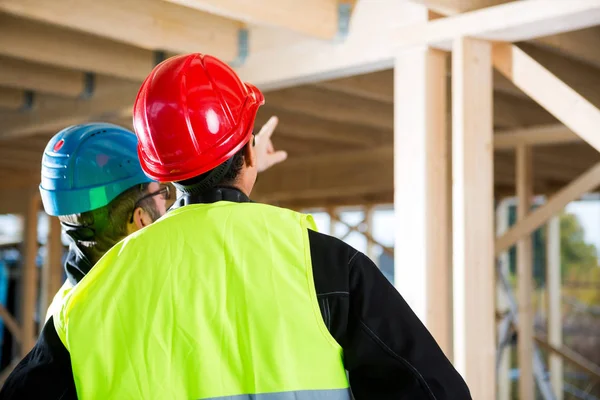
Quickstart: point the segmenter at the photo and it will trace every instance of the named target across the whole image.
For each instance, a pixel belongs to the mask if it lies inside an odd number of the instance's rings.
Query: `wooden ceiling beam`
[[[315,198],[330,197],[356,196],[380,192],[393,189],[393,150],[391,146],[386,146],[372,149],[306,157],[291,158],[277,168],[273,168],[263,173],[257,183],[256,193],[254,197],[266,202],[283,201],[292,201]]]
[[[234,60],[238,54],[238,37],[240,26],[238,22],[194,10],[159,0],[108,0],[98,1],[94,0],[62,1],[30,0],[2,0],[0,4],[0,11],[17,16],[55,25],[106,38],[149,50],[159,50],[186,53],[200,51],[214,55],[228,61]]]
[[[139,81],[143,81],[155,64],[155,56],[152,51],[98,37],[24,19],[18,18],[5,14],[0,14],[0,55],[11,57],[37,63],[47,64],[52,66],[108,75]],[[114,24],[106,25],[107,31]]]
[[[524,145],[540,146],[547,145],[553,145],[565,143],[580,142],[583,140],[568,128],[561,124],[554,124],[550,125],[546,125],[514,130],[500,131],[496,131],[494,138],[494,149],[501,150],[513,149],[519,146]]]
[[[545,36],[591,27],[600,23],[600,3],[595,0],[547,0],[545,1],[516,1],[435,20],[417,25],[400,28],[393,34],[393,40],[398,48],[419,45],[427,45],[449,51],[451,50],[453,40],[460,37],[473,37],[493,41],[516,42],[530,40]]]
[[[254,130],[258,130],[273,114],[279,118],[279,122],[276,131],[308,140],[310,139],[325,140],[335,143],[339,143],[343,145],[354,145],[366,147],[376,146],[391,143],[393,138],[391,130],[373,128],[342,122],[338,122],[316,117],[308,117],[299,113],[298,110],[285,110],[271,107],[271,93],[266,93],[267,105],[260,108]]]
[[[139,88],[137,83],[103,77],[98,77],[97,88],[93,97],[86,100],[67,99],[41,95],[36,97],[35,107],[28,112],[14,114],[4,117],[2,126],[0,130],[0,139],[7,139],[35,135],[41,132],[49,132],[56,131],[70,125],[93,119],[105,119],[129,113]]]
[[[393,70],[389,69],[382,71],[360,75],[317,83],[315,86],[321,88],[367,99],[389,103],[393,103],[394,99],[393,86]]]
[[[72,97],[77,97],[83,94],[86,86],[85,75],[83,72],[54,67],[5,57],[0,57],[0,85],[13,88],[29,90],[37,92]]]
[[[443,15],[452,15],[476,10],[509,2],[510,0],[412,0],[412,1],[426,6],[427,8]]]
[[[27,103],[26,99],[26,95],[25,91],[17,89],[4,87],[0,87],[0,109],[13,110],[19,110],[24,109]]]
[[[195,11],[197,10],[254,25],[261,25],[286,29],[321,39],[333,40],[338,30],[338,0],[304,0],[300,2],[293,0],[254,0],[250,2],[243,0],[165,0],[165,1],[187,7]]]
[[[600,53],[598,50],[600,47],[600,27],[596,26],[591,28],[542,37],[534,40],[533,43],[541,47],[549,49],[562,55],[570,57],[586,63],[600,69]]]
[[[494,112],[494,125],[498,127],[511,128],[522,128],[530,126],[535,126],[558,123],[556,119],[542,107],[533,101],[527,98],[518,97],[503,93],[495,93],[493,102]]]
[[[371,127],[382,130],[393,130],[393,106],[389,104],[347,95],[332,96],[328,90],[314,87],[299,87],[267,93],[268,104],[275,109],[287,110],[292,112],[304,114],[323,119],[327,119],[332,121],[362,125],[366,128]]]

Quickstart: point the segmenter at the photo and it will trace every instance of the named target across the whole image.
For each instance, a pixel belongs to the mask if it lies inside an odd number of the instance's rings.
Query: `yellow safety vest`
[[[218,203],[189,205],[173,211],[153,224],[129,236],[109,251],[66,297],[61,310],[54,315],[56,331],[70,354],[78,399],[109,399],[348,400],[350,396],[340,346],[329,333],[321,316],[313,281],[308,230],[316,228],[312,218],[292,211],[254,203]]]

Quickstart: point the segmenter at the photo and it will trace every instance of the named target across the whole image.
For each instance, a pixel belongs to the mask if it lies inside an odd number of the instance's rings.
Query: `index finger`
[[[270,138],[278,123],[278,119],[276,116],[272,116],[262,127],[257,136],[261,136],[259,137],[265,136],[267,139]]]

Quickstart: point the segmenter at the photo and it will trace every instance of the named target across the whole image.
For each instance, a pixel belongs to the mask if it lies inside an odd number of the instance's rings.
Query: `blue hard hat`
[[[109,123],[90,123],[68,127],[59,132],[50,140],[45,149],[42,160],[40,192],[46,213],[53,216],[77,214],[103,207],[124,191],[138,184],[153,182],[143,172],[138,159],[136,134],[126,129]]]

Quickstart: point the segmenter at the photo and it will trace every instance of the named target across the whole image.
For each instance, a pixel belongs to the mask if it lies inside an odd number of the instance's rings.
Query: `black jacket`
[[[468,400],[472,398],[465,383],[453,367],[430,334],[400,295],[368,257],[338,239],[309,230],[309,237],[315,285],[322,315],[328,329],[344,350],[344,363],[348,372],[353,395],[357,400],[444,399]],[[45,326],[34,348],[21,362],[9,377],[0,392],[0,399],[39,399],[60,400],[77,399],[68,352],[58,337],[51,319]],[[193,203],[207,203],[222,200],[242,202],[250,200],[238,190],[221,188],[199,198],[186,197],[178,201],[178,206]],[[81,267],[72,264],[69,268],[86,273],[90,264],[83,258],[72,255],[66,263],[79,261]]]

